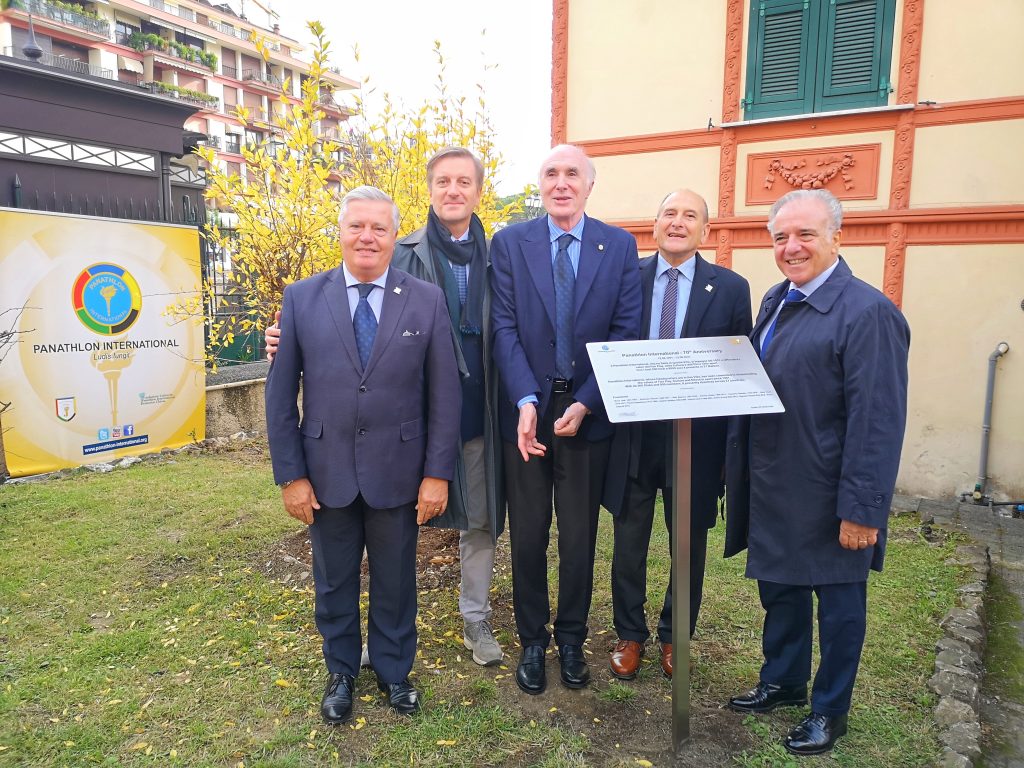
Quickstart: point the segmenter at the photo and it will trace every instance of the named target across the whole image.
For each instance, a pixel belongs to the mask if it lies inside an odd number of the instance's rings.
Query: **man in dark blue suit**
[[[887,519],[897,475],[906,417],[909,328],[900,311],[879,291],[855,277],[839,253],[842,209],[835,197],[823,190],[798,190],[784,196],[771,207],[768,223],[778,267],[787,279],[766,293],[751,336],[786,412],[734,419],[730,430],[727,461],[727,556],[749,547],[746,576],[757,579],[761,601],[766,613],[763,634],[764,662],[757,687],[730,700],[729,707],[743,713],[769,711],[778,706],[806,704],[811,667],[813,627],[812,594],[817,595],[820,661],[811,692],[811,712],[783,741],[787,751],[800,755],[826,753],[847,730],[848,712],[866,629],[866,585],[869,569],[881,570],[885,551]]]
[[[553,502],[558,524],[559,579],[557,612],[554,627],[563,684],[574,689],[588,685],[590,676],[583,652],[593,585],[593,568],[599,509],[613,429],[608,420],[585,346],[586,342],[637,339],[639,332],[641,303],[635,239],[625,231],[583,215],[595,176],[594,166],[580,148],[564,145],[554,148],[541,166],[539,186],[547,216],[503,229],[492,239],[492,318],[494,358],[506,398],[499,406],[499,425],[504,447],[513,583],[513,603],[522,652],[516,675],[517,684],[527,693],[538,694],[545,689],[545,650],[550,641],[547,554]]]
[[[746,280],[732,271],[705,261],[696,250],[709,234],[709,217],[706,201],[694,192],[683,189],[668,194],[660,205],[653,230],[659,253],[640,261],[643,304],[641,339],[747,335],[751,329],[750,290]],[[620,679],[635,679],[649,633],[644,609],[647,593],[647,558],[657,491],[662,489],[665,523],[671,538],[672,502],[671,480],[672,422],[620,425],[613,444],[605,505],[615,517],[612,574],[613,617],[618,639],[610,657],[611,672]],[[694,632],[702,599],[708,530],[715,525],[719,498],[723,495],[727,418],[709,418],[693,420],[691,475],[690,634]],[[673,674],[671,576],[657,627],[662,670],[667,677]]]
[[[354,680],[360,666],[359,569],[365,546],[370,568],[368,650],[380,687],[394,710],[407,715],[419,710],[419,695],[407,679],[415,658],[417,605],[415,559],[418,526],[443,513],[458,451],[461,390],[445,297],[438,288],[390,267],[398,224],[398,209],[386,194],[372,187],[360,187],[348,193],[341,204],[340,235],[344,261],[338,268],[289,285],[285,290],[281,321],[281,345],[266,382],[267,427],[274,473],[288,513],[310,526],[316,595],[315,616],[330,677],[320,708],[327,723],[342,723],[351,717]],[[302,380],[302,421],[296,402]]]

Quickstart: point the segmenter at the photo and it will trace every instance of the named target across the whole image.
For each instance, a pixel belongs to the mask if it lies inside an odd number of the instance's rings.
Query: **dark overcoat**
[[[887,521],[898,469],[906,418],[909,327],[901,312],[878,290],[855,277],[842,259],[830,277],[804,301],[784,306],[763,364],[787,411],[731,419],[727,453],[727,557],[749,547],[746,576],[780,584],[813,585],[866,581],[869,569],[881,570],[885,553]],[[843,519],[879,529],[878,545],[862,550],[845,550],[839,543],[839,524]],[[755,345],[790,285],[783,281],[765,295],[751,335]]]
[[[491,298],[490,277],[488,273],[484,282],[482,343],[484,361],[484,383],[486,395],[484,421],[484,453],[487,505],[490,518],[490,530],[495,541],[504,529],[506,512],[503,466],[500,441],[496,423],[496,413],[498,393],[498,377],[491,355],[491,323],[490,312]],[[434,284],[443,289],[445,275],[439,275],[429,247],[426,228],[420,228],[397,242],[392,264],[417,278]],[[450,488],[448,508],[445,513],[429,522],[431,526],[464,530],[468,527],[468,492],[464,461],[460,449],[455,477]],[[452,325],[452,333],[459,370],[462,376],[469,376],[460,341]]]
[[[751,329],[751,306],[749,285],[746,279],[730,270],[708,262],[698,253],[694,255],[694,276],[681,335],[685,338],[717,336],[747,336]],[[719,498],[724,494],[724,467],[727,427],[727,418],[719,417],[692,420],[691,487],[691,519],[694,527],[710,528],[715,525]],[[640,423],[619,424],[612,446],[603,504],[615,516],[625,510],[627,478],[636,478],[639,473],[643,431]],[[641,289],[643,306],[640,329],[642,339],[649,339],[652,299],[658,259],[657,254],[640,260]],[[669,455],[665,464],[668,469],[673,465]],[[664,482],[671,487],[671,471]],[[671,451],[671,441],[665,449]]]

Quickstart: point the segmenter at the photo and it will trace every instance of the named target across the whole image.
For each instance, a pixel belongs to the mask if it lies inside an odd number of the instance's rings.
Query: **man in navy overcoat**
[[[593,164],[580,148],[565,145],[555,147],[541,165],[539,184],[546,216],[500,230],[491,242],[493,354],[505,396],[497,411],[504,451],[516,625],[523,650],[516,674],[517,685],[525,692],[536,695],[545,689],[545,650],[550,641],[547,552],[553,501],[558,525],[559,586],[554,632],[560,661],[561,683],[574,689],[588,685],[590,676],[583,650],[591,601],[598,513],[614,427],[609,423],[585,345],[589,342],[637,339],[640,319],[640,291],[636,241],[628,232],[583,215],[595,176]]]
[[[386,194],[372,187],[357,187],[341,202],[340,235],[344,261],[340,267],[287,286],[281,315],[281,345],[269,371],[265,394],[268,432],[274,475],[288,513],[309,525],[316,595],[315,616],[330,677],[320,708],[327,723],[342,723],[351,717],[354,681],[360,667],[361,645],[359,598],[360,563],[365,546],[370,569],[367,649],[381,689],[394,710],[407,715],[419,710],[419,694],[408,681],[416,650],[416,548],[418,525],[443,513],[458,453],[461,388],[445,298],[439,289],[390,266],[398,225],[398,209]],[[302,412],[296,406],[301,378]]]
[[[771,209],[768,223],[778,267],[787,279],[766,293],[751,336],[786,411],[736,419],[730,429],[727,463],[727,556],[748,547],[746,576],[757,579],[761,601],[766,612],[763,633],[764,662],[756,688],[730,699],[729,707],[742,712],[766,712],[778,706],[806,704],[812,652],[812,593],[817,594],[820,661],[811,692],[811,712],[783,741],[788,751],[797,755],[826,753],[844,733],[866,627],[866,583],[869,569],[881,570],[885,551],[887,519],[897,476],[906,417],[909,328],[902,314],[881,292],[855,277],[839,253],[842,211],[838,200],[825,190],[799,190],[783,196]]]
[[[653,230],[659,253],[640,261],[642,300],[641,339],[748,335],[751,329],[750,284],[737,273],[705,260],[696,249],[710,232],[707,202],[693,191],[682,189],[668,194],[660,204]],[[613,619],[618,638],[610,658],[611,671],[618,679],[635,679],[649,633],[644,608],[647,596],[647,561],[657,490],[662,489],[665,522],[671,536],[672,422],[648,422],[620,425],[613,444],[604,504],[615,517],[612,574]],[[690,589],[689,632],[693,635],[702,599],[708,530],[715,525],[719,499],[723,495],[727,418],[695,418],[692,425]],[[671,575],[657,626],[663,674],[673,675]]]

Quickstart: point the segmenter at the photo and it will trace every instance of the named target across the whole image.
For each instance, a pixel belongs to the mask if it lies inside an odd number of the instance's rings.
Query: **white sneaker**
[[[487,620],[476,622],[464,622],[464,645],[467,649],[472,651],[473,662],[483,666],[492,666],[502,662],[503,654],[501,647],[494,638],[492,628]]]

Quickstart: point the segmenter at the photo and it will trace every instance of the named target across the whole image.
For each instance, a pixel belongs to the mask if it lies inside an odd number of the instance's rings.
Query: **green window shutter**
[[[822,37],[820,79],[814,111],[823,111],[883,105],[888,102],[889,84],[895,5],[894,0],[825,0],[827,4],[822,15]]]
[[[746,97],[743,102],[747,119],[759,118],[811,111],[813,107],[815,62],[817,55],[817,4],[812,0],[751,0],[751,43],[748,58]]]

